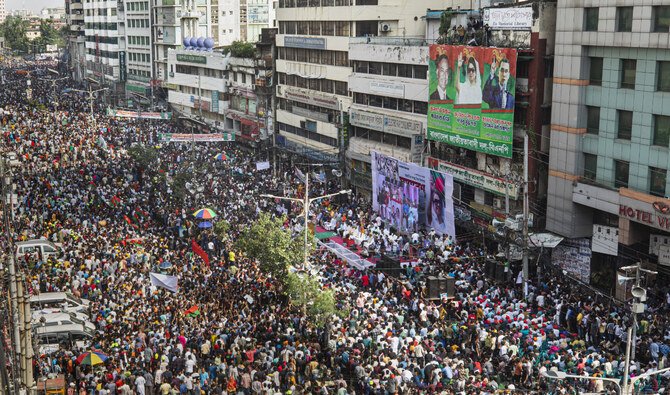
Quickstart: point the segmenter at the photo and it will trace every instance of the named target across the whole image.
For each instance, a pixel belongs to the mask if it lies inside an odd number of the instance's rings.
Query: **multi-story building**
[[[554,31],[556,16],[556,1],[533,0],[521,3],[495,6],[485,9],[485,13],[515,15],[520,30],[509,30],[492,23],[489,31],[483,28],[485,21],[476,14],[468,11],[447,11],[452,19],[452,26],[448,34],[439,34],[440,12],[427,13],[427,39],[431,42],[439,42],[444,44],[507,48],[516,48],[516,68],[513,118],[512,127],[511,155],[502,155],[470,146],[454,146],[445,141],[428,136],[428,166],[453,175],[454,181],[454,206],[457,224],[468,228],[474,225],[486,229],[490,228],[494,217],[499,220],[512,219],[523,211],[524,136],[529,135],[529,178],[534,181],[529,185],[530,214],[533,227],[544,228],[544,202],[546,198],[546,166],[549,143],[549,117],[551,110],[551,80],[553,67]],[[471,25],[461,37],[453,27]],[[473,72],[482,74],[484,63],[474,65]],[[496,48],[489,48],[487,53],[492,53]]]
[[[427,77],[429,54],[429,48],[426,41],[421,38],[412,39],[397,37],[350,38],[349,51],[349,59],[352,64],[354,73],[349,77],[349,88],[353,97],[353,103],[348,112],[348,137],[344,135],[348,165],[344,167],[349,170],[348,176],[352,185],[361,193],[370,195],[372,186],[371,173],[371,150],[411,163],[422,164],[427,117],[428,83]],[[320,116],[300,106],[294,106],[293,112],[311,118]]]
[[[6,10],[5,4],[5,0],[0,0],[0,23],[3,23],[5,20],[7,15]]]
[[[190,118],[197,118],[212,128],[221,129],[225,121],[225,112],[230,104],[227,100],[228,87],[226,79],[226,72],[230,58],[221,52],[211,52],[179,49],[168,51],[168,101],[172,108],[178,115]]]
[[[149,0],[125,0],[123,5],[118,8],[119,32],[119,46],[122,50],[125,63],[125,69],[119,78],[125,83],[125,102],[130,101],[146,105],[150,104],[153,96],[152,72],[153,67],[152,38],[150,4]]]
[[[120,43],[125,32],[119,29],[119,23],[123,18],[119,19],[118,12],[124,10],[122,1],[111,0],[102,2],[98,1],[84,2],[84,10],[86,61],[86,69],[87,77],[94,79],[102,86],[108,88],[106,95],[111,103],[118,103],[119,99],[125,96],[125,76],[121,71],[125,69],[126,60],[123,48]]]
[[[85,40],[84,17],[84,11],[83,0],[65,0],[65,8],[66,22],[69,29],[69,33],[67,37],[67,52],[70,70],[72,78],[76,81],[81,81],[86,75],[85,69],[86,65],[85,54],[86,56]]]
[[[259,108],[258,98],[255,91],[255,58],[249,58],[231,57],[229,63],[229,67],[226,71],[226,78],[229,89],[228,99],[229,101],[229,107],[225,113],[225,122],[223,125],[224,130],[234,132],[239,136],[241,141],[254,142],[259,136],[260,129],[263,125],[265,119],[258,110],[263,110],[263,104]]]
[[[590,270],[607,278],[603,286],[612,287],[616,267],[641,261],[656,264],[660,275],[670,274],[670,258],[667,245],[670,239],[670,204],[667,174],[670,167],[670,3],[633,0],[598,3],[587,0],[577,0],[570,2],[558,2],[555,67],[547,213],[547,229],[567,237],[585,239],[592,251]]]
[[[340,121],[353,103],[349,87],[349,77],[353,72],[349,58],[349,45],[351,37],[382,36],[423,36],[426,24],[421,20],[425,7],[440,7],[443,2],[432,0],[422,3],[421,8],[416,7],[414,3],[402,0],[280,0],[277,12],[277,19],[279,30],[277,37],[278,56],[276,66],[278,81],[277,97],[278,107],[275,119],[278,127],[277,145],[295,153],[316,160],[337,164],[343,161],[344,145],[343,130],[347,127]]]
[[[274,136],[273,117],[276,105],[274,92],[275,86],[275,80],[274,65],[276,57],[276,50],[275,39],[278,29],[276,28],[264,28],[259,39],[256,43],[255,72],[254,81],[254,91],[258,100],[257,110],[262,127],[260,129],[259,138],[267,145],[271,145]]]

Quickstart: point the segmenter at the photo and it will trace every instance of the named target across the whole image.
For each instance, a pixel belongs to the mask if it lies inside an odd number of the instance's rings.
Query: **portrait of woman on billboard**
[[[479,64],[472,49],[465,47],[457,59],[457,68],[455,82],[455,87],[457,92],[455,104],[481,104],[482,100],[482,90],[480,69]],[[460,82],[462,73],[465,74],[465,82]]]

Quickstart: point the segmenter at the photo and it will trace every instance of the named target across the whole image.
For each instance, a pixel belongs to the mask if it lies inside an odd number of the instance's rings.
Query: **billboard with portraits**
[[[438,233],[455,237],[453,198],[453,178],[450,174],[446,174],[387,156],[371,150],[372,169],[373,209],[380,214],[383,219],[401,232],[414,233],[422,228],[433,229]]]
[[[504,157],[512,157],[512,148],[515,96],[515,81],[517,53],[515,48],[478,47],[443,45],[430,45],[429,79],[428,138],[455,146]]]

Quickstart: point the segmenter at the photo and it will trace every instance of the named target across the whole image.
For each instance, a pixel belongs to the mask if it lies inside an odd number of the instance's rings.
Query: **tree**
[[[228,222],[222,219],[220,219],[216,224],[214,227],[214,231],[217,236],[219,240],[223,240],[227,238],[228,232],[230,228],[230,226]]]
[[[29,47],[30,41],[29,41],[26,33],[29,23],[18,17],[8,16],[2,24],[0,24],[0,31],[5,38],[7,46],[13,50],[27,52]]]
[[[158,150],[155,148],[150,146],[146,146],[139,144],[135,144],[128,149],[128,152],[137,164],[138,171],[142,172],[157,162],[158,154]]]
[[[255,56],[256,49],[254,44],[240,41],[235,41],[226,49],[231,52],[231,57],[242,58],[254,58]]]
[[[293,304],[301,309],[317,327],[323,326],[333,315],[337,315],[343,318],[348,315],[350,309],[337,309],[335,305],[335,297],[332,289],[322,289],[321,285],[318,280],[305,274],[289,273],[286,279],[285,288]]]
[[[281,281],[285,281],[289,266],[298,266],[302,259],[303,254],[302,241],[292,237],[291,231],[283,226],[286,216],[273,218],[267,213],[262,213],[257,221],[243,231],[237,241],[236,246],[238,250],[246,252],[249,257],[258,260],[262,271],[271,274]]]

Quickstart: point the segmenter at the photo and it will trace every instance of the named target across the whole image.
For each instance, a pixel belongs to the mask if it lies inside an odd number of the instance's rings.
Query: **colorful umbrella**
[[[224,160],[228,160],[229,158],[225,153],[221,153],[217,155],[216,154],[215,159]]]
[[[198,227],[203,228],[208,228],[214,226],[209,222],[205,221],[198,224]]]
[[[90,351],[82,354],[75,360],[82,365],[89,365],[94,366],[102,363],[109,357],[103,353],[95,351]]]
[[[195,218],[207,219],[211,219],[217,216],[217,215],[213,210],[206,208],[204,208],[197,211],[193,214]]]

